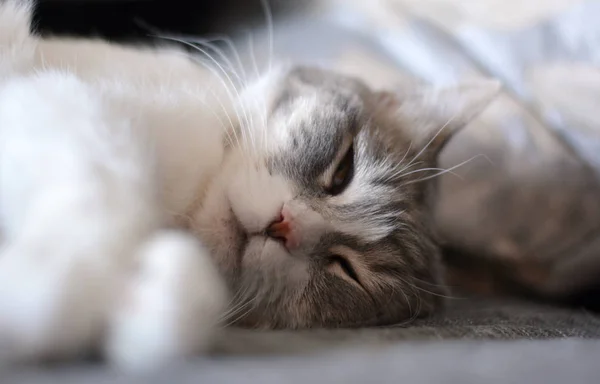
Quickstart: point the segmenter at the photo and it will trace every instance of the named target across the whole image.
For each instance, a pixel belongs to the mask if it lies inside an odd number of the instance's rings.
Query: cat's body
[[[29,8],[19,1],[0,1],[0,222],[2,245],[0,256],[0,343],[9,360],[72,356],[100,347],[114,362],[131,367],[143,367],[203,349],[220,321],[265,328],[368,325],[398,323],[434,310],[440,289],[437,249],[428,228],[423,178],[433,176],[437,153],[451,134],[481,110],[495,92],[489,85],[448,91],[413,90],[395,95],[372,91],[359,81],[322,70],[306,68],[276,68],[239,89],[178,51],[119,47],[95,40],[41,40],[29,34]]]

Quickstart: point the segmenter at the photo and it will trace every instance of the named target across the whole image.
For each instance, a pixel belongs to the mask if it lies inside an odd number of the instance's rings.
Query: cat
[[[176,48],[120,46],[98,40],[39,37],[30,33],[31,2],[2,0],[0,4],[0,348],[3,361],[32,361],[51,358],[74,358],[98,349],[111,364],[126,369],[148,369],[207,349],[218,326],[231,325],[264,329],[387,325],[405,322],[436,311],[444,294],[439,256],[427,209],[439,170],[436,160],[445,143],[489,104],[500,88],[495,81],[482,80],[443,89],[424,86],[384,91],[372,89],[358,79],[323,68],[278,65],[237,87],[225,70],[208,69]]]

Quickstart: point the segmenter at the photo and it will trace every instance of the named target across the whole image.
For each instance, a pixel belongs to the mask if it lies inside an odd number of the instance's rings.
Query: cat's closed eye
[[[334,173],[329,186],[325,191],[331,195],[337,195],[343,192],[346,188],[352,179],[354,172],[354,146],[351,144],[346,153],[338,165]]]
[[[328,267],[333,273],[342,274],[347,277],[353,280],[360,285],[360,283],[358,275],[356,271],[349,260],[339,255],[332,255],[328,261]]]

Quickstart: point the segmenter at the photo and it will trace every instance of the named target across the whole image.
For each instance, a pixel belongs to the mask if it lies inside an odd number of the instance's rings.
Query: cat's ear
[[[413,148],[419,151],[426,147],[426,152],[436,158],[450,138],[482,112],[494,99],[500,93],[501,87],[500,82],[493,80],[479,80],[446,88],[422,86],[408,90],[386,91],[376,93],[376,108],[392,119],[395,125],[400,129],[407,131],[413,144]]]

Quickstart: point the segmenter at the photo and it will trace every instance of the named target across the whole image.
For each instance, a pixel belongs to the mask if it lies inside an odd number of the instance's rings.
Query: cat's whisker
[[[241,114],[238,110],[239,107],[246,118],[245,123],[241,121],[237,128],[239,128],[243,143],[242,150],[243,155],[248,156],[249,154],[248,152],[256,151],[257,145],[256,147],[255,136],[253,135],[254,129],[254,118],[252,114],[248,115],[247,110],[247,104],[248,100],[244,100],[239,98],[237,103],[235,103],[235,109],[238,116]]]
[[[430,282],[414,277],[411,279],[420,283],[433,287],[440,288],[450,288],[450,286],[446,284],[437,284]]]
[[[236,133],[235,125],[229,113],[220,99],[214,92],[212,89],[208,89],[206,90],[218,104],[220,106],[223,113],[227,119],[229,124],[229,129],[221,117],[214,109],[209,106],[205,100],[204,100],[198,95],[195,96],[195,99],[209,109],[210,113],[218,120],[228,139],[230,143],[233,143],[233,139],[231,134],[233,133],[237,143],[239,146],[239,140]]]
[[[241,305],[240,301],[241,297],[243,290],[239,289],[236,293],[229,301],[227,305],[227,310],[223,312],[219,318],[220,323],[221,322],[225,320],[226,321],[229,316],[236,311],[237,311],[238,305]]]
[[[177,38],[188,43],[191,47],[198,48],[193,44],[198,44],[211,50],[218,54],[219,56],[226,65],[228,70],[238,81],[242,85],[246,85],[248,81],[248,77],[242,62],[241,57],[231,38],[225,35],[220,34],[209,37],[202,38],[194,37],[187,37],[183,35],[176,36],[163,34],[159,37]],[[231,52],[233,56],[233,60],[229,58],[223,49],[219,48],[214,42],[223,42]],[[204,54],[209,58],[212,56],[206,53]],[[233,61],[234,59],[236,65],[234,65]]]
[[[449,118],[435,134],[426,144],[415,156],[409,163],[409,165],[411,164],[423,154],[427,149],[437,138],[443,131],[457,116],[458,115],[453,115],[453,116]]]
[[[237,64],[237,66],[241,73],[242,84],[247,84],[249,79],[245,67],[242,63],[241,57],[238,50],[232,40],[232,39],[224,35],[218,35],[211,39],[213,41],[221,41],[227,45]]]
[[[203,41],[198,39],[190,43],[194,43],[193,44],[202,46],[215,52],[221,59],[226,65],[230,72],[240,84],[244,85],[246,77],[243,67],[239,67],[237,71],[233,63],[227,56],[223,51],[223,50],[214,44],[207,41]]]
[[[268,45],[269,49],[268,58],[268,70],[271,71],[272,69],[272,64],[274,57],[274,26],[272,12],[268,2],[268,0],[261,0],[261,4],[263,8],[265,15],[265,21],[268,33]]]
[[[254,307],[252,307],[247,310],[234,319],[231,320],[224,324],[223,323],[223,327],[227,328],[228,327],[235,324],[248,315],[253,309],[254,311]]]
[[[420,287],[415,284],[413,284],[404,279],[398,278],[402,281],[407,285],[412,288],[423,292],[434,296],[441,297],[447,299],[463,299],[465,298],[450,296],[439,293],[433,292],[426,289]]]
[[[241,103],[238,103],[234,100],[232,95],[228,92],[228,96],[233,102],[234,107],[233,110],[237,119],[237,124],[231,123],[232,133],[235,137],[238,148],[245,154],[247,150],[247,146],[243,144],[248,143],[248,137],[249,130],[243,119],[241,117],[239,109]],[[223,103],[219,97],[215,95],[215,98],[221,106],[224,112],[227,116],[230,122],[232,120],[228,112]],[[242,110],[245,114],[245,109],[242,105]],[[225,80],[219,79],[223,82]]]
[[[394,171],[398,168],[403,165],[404,161],[410,152],[413,144],[411,140],[408,147],[400,161],[396,160],[396,157],[392,154],[388,154],[382,162],[382,166],[388,171]]]
[[[256,309],[254,305],[257,301],[257,297],[254,297],[243,304],[237,308],[235,312],[229,315],[229,319],[226,319],[227,323],[222,326],[226,327],[230,326],[242,319],[253,310]],[[246,307],[250,307],[243,312],[242,312]]]
[[[225,321],[233,314],[238,310],[238,305],[242,305],[244,296],[246,294],[247,290],[245,290],[239,289],[234,296],[230,299],[228,304],[227,307],[228,308],[225,312],[221,314],[219,322]],[[240,304],[236,303],[240,302]]]
[[[254,45],[254,41],[253,36],[251,32],[247,32],[248,45],[248,49],[250,58],[256,78],[260,76],[260,73],[257,62],[256,57]]]
[[[242,141],[251,147],[241,146],[236,132],[234,129],[237,145],[241,147],[243,154],[249,149],[255,152],[257,151],[257,145],[254,133],[254,118],[252,114],[248,114],[247,107],[241,98],[238,89],[229,75],[230,72],[241,86],[247,83],[247,74],[241,62],[240,56],[231,39],[224,36],[218,36],[211,39],[184,38],[164,35],[157,37],[178,42],[188,46],[203,54],[212,63],[216,66],[220,73],[215,70],[212,66],[197,58],[193,58],[212,72],[219,80],[225,89],[228,96],[234,103],[237,107],[234,110],[239,119],[239,125]],[[233,63],[222,50],[209,41],[222,41],[227,44],[235,58],[239,67],[237,72]],[[225,63],[227,69],[212,55],[198,44],[215,52]]]
[[[254,113],[252,120],[252,133],[256,139],[252,142],[255,144],[255,150],[257,151],[265,149],[266,143],[268,143],[266,128],[266,118],[263,112],[260,108],[260,105],[254,105],[254,109],[256,113],[259,125],[261,126],[256,126],[254,120]],[[259,103],[255,102],[257,104]]]
[[[442,171],[450,173],[457,177],[462,179],[462,176],[461,176],[456,173],[446,169],[433,167],[434,168],[422,168],[405,173],[402,174],[395,178],[399,179],[415,173],[421,172],[436,171]]]
[[[254,289],[251,287],[245,287],[239,289],[235,295],[236,299],[231,304],[229,308],[221,317],[221,322],[225,322],[229,321],[250,305],[256,300],[258,296],[254,294]]]
[[[254,42],[252,33],[248,31],[247,34],[248,47],[248,51],[249,55],[256,78],[260,77],[260,71],[257,64],[254,46]],[[266,131],[266,113],[259,113],[261,120],[262,126],[262,130],[261,140],[258,144],[260,148],[264,148],[267,142],[268,143]],[[256,100],[252,101],[257,105],[253,105],[255,110],[259,109],[256,107],[260,107],[260,103]],[[257,128],[252,120],[252,132],[256,132]]]
[[[190,44],[189,46],[193,46],[195,44],[199,44],[212,50],[219,54],[219,55],[227,65],[229,70],[244,84],[244,82],[247,78],[241,58],[237,49],[231,38],[226,35],[220,34],[212,35],[202,38],[195,36],[162,34],[156,33],[154,37],[174,39],[178,39],[186,42]],[[223,42],[231,52],[237,65],[237,70],[232,60],[225,54],[223,50],[216,45],[215,42]],[[243,76],[239,76],[238,69]]]
[[[417,300],[417,307],[413,314],[412,315],[405,323],[405,325],[408,325],[413,323],[419,316],[421,312],[422,308],[422,299],[418,292],[414,290],[414,286],[409,285],[413,290],[414,295]]]
[[[411,301],[410,301],[408,296],[400,286],[400,291],[404,297],[408,306],[409,312],[410,313],[412,314]]]
[[[409,318],[397,323],[385,326],[383,326],[387,328],[390,327],[405,327],[413,323],[419,316],[421,312],[422,308],[422,300],[420,296],[416,292],[415,296],[417,300],[417,307],[415,311],[413,312],[409,305],[409,312],[410,316]]]
[[[251,142],[254,153],[258,153],[259,151],[258,146],[256,142],[256,134],[255,136],[256,131],[256,127],[254,121],[254,114],[250,114],[250,123],[249,127],[248,134],[251,140],[249,141]]]
[[[217,67],[218,71],[214,69],[214,68],[198,58],[195,58],[197,62],[204,66],[220,80],[225,90],[232,101],[234,102],[241,100],[240,92],[224,67],[205,49],[189,42],[188,41],[173,37],[161,36],[156,37],[177,42],[178,42],[192,48],[201,53],[213,63]],[[240,125],[242,129],[242,139],[244,136],[244,125],[248,126],[250,123],[246,108],[241,108],[245,119],[240,119]],[[236,96],[235,98],[231,92],[231,88]],[[223,76],[219,75],[219,71],[220,71]],[[238,114],[240,113],[235,109]]]
[[[224,35],[216,35],[212,38],[200,38],[193,36],[188,36],[179,34],[175,35],[157,32],[154,32],[151,37],[175,41],[193,48],[196,48],[195,44],[199,44],[212,50],[220,56],[229,71],[236,74],[234,66],[232,62],[222,50],[211,42],[220,41],[225,42],[228,38]]]
[[[224,79],[209,65],[196,57],[195,61],[201,64],[211,71],[215,77],[219,80],[224,88],[229,99],[235,104],[237,100],[231,92],[230,87]],[[243,128],[244,124],[244,121],[237,108],[232,108],[236,115],[238,124],[234,125],[232,121],[232,127],[240,127],[242,131],[242,141],[244,138],[244,132]],[[228,115],[230,122],[231,120],[226,109],[218,96],[215,95],[217,100],[221,105],[224,111]],[[235,86],[231,83],[231,87],[235,89]],[[237,94],[237,88],[236,91]]]
[[[214,92],[212,89],[208,89],[210,93],[220,106],[222,111],[225,115],[229,123],[230,129],[226,129],[226,133],[230,141],[233,145],[232,134],[235,139],[237,146],[240,147],[241,145],[240,140],[237,134],[236,123],[235,125],[227,109],[221,100]]]
[[[264,108],[262,114],[261,114],[263,122],[263,138],[264,144],[263,144],[266,150],[269,150],[268,130],[269,124],[269,116],[266,108]]]
[[[250,131],[249,126],[251,124],[245,106],[241,101],[240,93],[232,82],[231,82],[230,78],[227,78],[230,82],[236,94],[234,98],[226,84],[226,80],[219,76],[217,72],[215,74],[225,88],[228,96],[231,101],[232,101],[234,106],[233,110],[238,118],[238,123],[239,123],[236,127],[240,129],[241,139],[242,137],[242,142],[248,142],[248,135]],[[242,146],[242,151],[246,148]],[[240,108],[242,113],[240,115]]]
[[[423,163],[421,160],[410,165],[408,165],[398,170],[389,176],[384,180],[389,181],[393,180],[399,177],[397,176],[399,175],[401,176],[403,172],[404,172]]]
[[[230,131],[223,120],[220,115],[203,100],[198,96],[196,96],[195,99],[208,109],[211,114],[218,120],[221,127],[227,136],[229,141],[232,142],[233,140],[229,131]],[[223,111],[228,119],[231,126],[233,129],[233,123],[227,111]],[[224,107],[221,103],[221,107],[224,108]]]
[[[216,52],[227,65],[230,71],[236,78],[240,85],[244,86],[248,84],[249,78],[245,67],[242,63],[241,57],[235,45],[231,39],[224,35],[217,35],[211,38],[195,38],[189,39],[186,41],[204,46]],[[220,48],[212,42],[223,42],[227,47],[233,56],[233,60],[226,55],[223,49]]]
[[[410,151],[412,148],[413,143],[411,139],[411,141],[407,149],[402,158],[399,162],[398,164],[402,164],[410,152]]]
[[[417,309],[415,312],[415,313],[411,319],[409,319],[409,324],[410,324],[416,320],[420,315],[423,307],[422,304],[423,304],[423,300],[421,296],[418,292],[415,292],[415,296],[417,299]]]
[[[407,185],[432,179],[436,177],[440,176],[446,173],[452,173],[452,171],[470,162],[479,157],[481,157],[481,155],[476,155],[467,160],[464,161],[450,168],[444,170],[433,175],[421,178],[422,179],[413,180],[403,184],[403,185]]]

